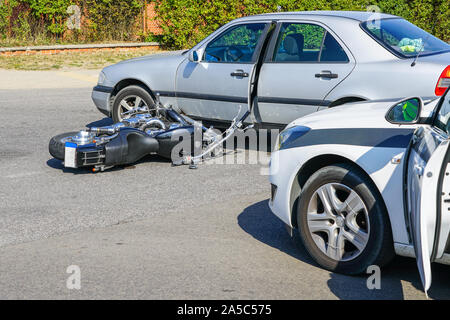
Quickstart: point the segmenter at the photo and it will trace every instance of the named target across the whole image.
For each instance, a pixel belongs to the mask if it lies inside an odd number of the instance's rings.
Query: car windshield
[[[414,57],[420,52],[421,55],[427,55],[445,51],[450,51],[450,45],[423,30],[411,23],[403,19],[398,18],[390,18],[364,22],[362,25],[363,29],[365,30],[382,44],[386,48],[404,57]]]

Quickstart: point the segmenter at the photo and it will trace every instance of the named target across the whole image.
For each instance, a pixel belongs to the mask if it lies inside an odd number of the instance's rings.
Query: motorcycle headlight
[[[301,137],[307,133],[311,130],[309,127],[301,126],[295,126],[290,128],[289,128],[281,132],[278,137],[275,146],[275,151],[286,149],[295,146],[294,143],[297,139]]]
[[[104,72],[100,72],[98,80],[98,85],[101,85],[105,83],[106,79],[106,74],[105,76]]]

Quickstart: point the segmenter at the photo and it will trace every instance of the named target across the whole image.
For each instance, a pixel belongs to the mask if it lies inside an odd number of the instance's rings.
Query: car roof
[[[308,11],[286,12],[268,13],[259,15],[255,15],[261,17],[261,16],[268,17],[272,16],[279,19],[285,18],[287,19],[295,17],[308,17],[312,16],[325,17],[335,17],[339,18],[355,20],[361,22],[367,21],[373,19],[374,12],[362,11]],[[383,13],[376,13],[380,15],[377,18],[381,19],[386,18],[398,18],[397,16]]]

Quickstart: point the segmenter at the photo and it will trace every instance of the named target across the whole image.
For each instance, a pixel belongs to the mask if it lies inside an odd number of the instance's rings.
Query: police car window
[[[245,63],[252,62],[253,57],[256,47],[266,25],[263,23],[254,23],[252,24],[247,24],[239,25],[228,30],[223,34],[220,35],[208,44],[205,51],[204,61],[211,62],[236,62]]]
[[[448,90],[444,98],[443,103],[437,115],[434,125],[445,132],[449,135],[450,135],[450,120],[449,122],[450,116],[450,90]]]

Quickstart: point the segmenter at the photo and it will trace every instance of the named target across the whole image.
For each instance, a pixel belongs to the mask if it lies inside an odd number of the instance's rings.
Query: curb
[[[141,43],[127,43],[105,44],[92,44],[58,45],[53,45],[21,47],[14,47],[0,48],[0,54],[15,53],[27,53],[42,52],[40,51],[54,53],[64,51],[87,51],[91,50],[114,49],[127,49],[147,47],[160,47],[159,43],[155,42],[145,42]]]

